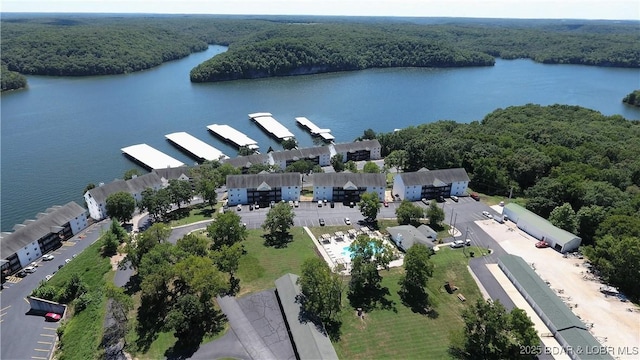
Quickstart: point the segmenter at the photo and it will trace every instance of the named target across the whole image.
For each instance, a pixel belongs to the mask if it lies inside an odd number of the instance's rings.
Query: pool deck
[[[332,235],[328,243],[323,243],[316,238],[309,229],[308,227],[304,227],[304,229],[312,240],[319,253],[334,272],[337,265],[342,264],[346,268],[339,272],[344,275],[349,275],[351,269],[350,264],[351,260],[349,254],[345,253],[344,247],[350,246],[354,239],[350,238],[348,233],[343,233],[342,240],[336,240],[335,234]],[[401,255],[399,259],[390,262],[388,267],[398,267],[403,265],[403,256]],[[376,231],[365,232],[357,231],[356,236],[364,233],[370,236],[378,237],[382,238],[382,235]],[[395,245],[391,244],[395,248]]]

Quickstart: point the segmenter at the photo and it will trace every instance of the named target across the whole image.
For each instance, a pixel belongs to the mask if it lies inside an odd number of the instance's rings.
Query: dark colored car
[[[473,193],[469,196],[473,199],[477,201],[480,201],[480,198],[478,194],[477,193]]]

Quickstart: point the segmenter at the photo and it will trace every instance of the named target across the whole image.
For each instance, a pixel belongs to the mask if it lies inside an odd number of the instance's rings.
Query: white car
[[[343,219],[345,220],[344,221],[346,225],[351,225],[351,222],[349,218],[347,217]]]
[[[464,246],[465,244],[466,243],[462,240],[456,240],[451,243],[450,242],[450,247],[453,248],[460,248]]]
[[[29,266],[22,269],[27,273],[32,273],[36,272],[37,268],[33,266]]]
[[[494,218],[493,217],[488,211],[483,211],[482,214],[486,217],[490,219]]]
[[[48,254],[44,255],[43,255],[42,259],[45,261],[50,261],[54,259],[55,258],[54,255]]]
[[[65,259],[65,264],[67,264],[71,262],[71,260],[69,259]]]
[[[50,280],[53,276],[54,275],[46,275],[45,277],[46,281]]]
[[[297,200],[295,201],[294,202],[294,207],[297,207],[295,208],[299,207],[299,201]]]

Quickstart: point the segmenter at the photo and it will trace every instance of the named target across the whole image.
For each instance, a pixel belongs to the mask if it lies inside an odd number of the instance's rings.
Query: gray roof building
[[[334,144],[333,147],[337,153],[348,152],[354,152],[364,150],[371,150],[375,148],[382,148],[379,142],[376,138],[371,140],[366,140],[349,143]]]
[[[289,273],[279,278],[275,281],[276,289],[276,294],[280,303],[285,319],[289,326],[290,334],[298,358],[302,360],[333,359],[338,359],[337,354],[328,336],[319,330],[317,326],[312,322],[301,319],[301,305],[296,301],[296,297],[300,294],[300,289],[297,283],[299,276]]]
[[[570,349],[598,349],[602,346],[590,333],[587,327],[562,301],[522,258],[514,255],[503,255],[498,260],[499,266],[506,275],[549,329],[560,344],[569,354],[574,359],[614,359],[609,354],[590,354],[586,357],[581,354],[571,353]]]
[[[398,174],[401,178],[405,186],[428,185],[432,185],[438,187],[445,186],[452,183],[462,181],[468,182],[470,180],[466,171],[464,168],[455,168],[451,169],[446,169],[411,172]]]
[[[330,149],[326,146],[322,146],[320,147],[316,147],[296,149],[281,151],[275,151],[270,154],[274,162],[289,161],[293,161],[313,159],[321,156],[325,154],[330,154]]]
[[[180,179],[184,174],[187,178],[191,178],[191,171],[192,167],[186,166],[181,167],[175,167],[171,168],[155,169],[151,172],[155,173],[162,178],[167,180],[176,179]]]
[[[163,185],[161,178],[156,172],[153,172],[138,176],[129,180],[125,180],[117,179],[110,183],[102,185],[88,191],[92,198],[98,203],[104,203],[109,195],[122,191],[133,194],[140,193],[147,188],[151,187],[152,188]]]
[[[74,202],[70,202],[63,206],[58,206],[50,208],[44,213],[39,214],[36,220],[32,221],[26,221],[25,226],[18,226],[14,232],[7,234],[3,233],[0,239],[0,252],[4,258],[15,253],[30,243],[38,240],[52,233],[56,233],[60,231],[62,226],[86,212],[87,210]]]
[[[111,182],[94,188],[88,191],[89,195],[98,203],[104,203],[107,197],[112,194],[118,192],[122,191],[129,192],[129,188],[126,181],[121,179],[117,179]]]
[[[226,163],[238,168],[243,168],[241,167],[247,168],[254,164],[261,164],[269,162],[269,154],[252,154],[254,155],[240,156],[233,158],[225,159],[221,162]]]
[[[244,189],[242,188],[251,189],[264,188],[265,185],[271,188],[280,188],[288,186],[301,186],[301,178],[299,173],[262,173],[260,174],[232,175],[228,175],[226,181],[226,187],[229,189]]]
[[[386,178],[384,174],[377,173],[358,173],[343,172],[339,173],[316,173],[312,174],[311,179],[314,187],[320,186],[331,187],[343,187],[349,183],[350,183],[356,187],[386,187]]]
[[[386,228],[396,245],[405,252],[416,243],[422,244],[427,246],[432,249],[434,245],[433,241],[436,240],[437,232],[425,225],[421,225],[417,228],[411,225],[401,225],[399,226]]]

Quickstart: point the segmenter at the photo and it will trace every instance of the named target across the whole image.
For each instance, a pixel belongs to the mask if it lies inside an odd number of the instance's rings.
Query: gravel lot
[[[570,257],[566,258],[561,254],[551,248],[539,249],[533,245],[538,241],[518,229],[514,223],[510,222],[503,224],[487,220],[475,222],[478,226],[490,236],[495,239],[506,252],[522,257],[527,263],[532,264],[539,276],[551,286],[556,292],[588,326],[592,324],[591,333],[611,352],[614,357],[624,359],[632,357],[622,354],[623,350],[631,351],[640,349],[640,309],[636,306],[629,302],[623,302],[614,297],[608,297],[598,291],[602,283],[592,277],[585,265],[585,260]]]

